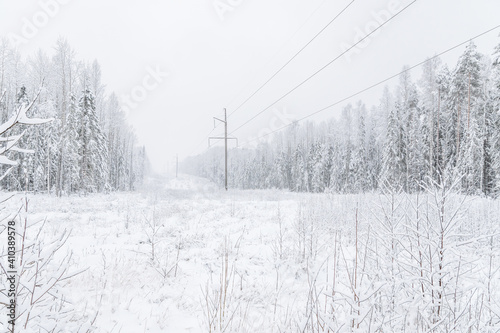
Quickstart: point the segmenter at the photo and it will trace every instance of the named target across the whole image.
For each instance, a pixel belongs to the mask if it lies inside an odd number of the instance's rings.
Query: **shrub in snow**
[[[28,211],[28,199],[24,198],[23,206],[15,215],[4,219],[4,224],[8,221],[15,221],[17,226],[16,257],[17,274],[14,281],[15,289],[13,293],[4,289],[0,290],[0,304],[6,306],[11,303],[12,298],[15,302],[15,326],[4,322],[6,316],[0,320],[0,327],[11,332],[88,332],[91,328],[91,324],[81,324],[82,320],[72,310],[71,301],[66,298],[63,287],[64,282],[76,274],[69,272],[69,264],[72,254],[58,255],[69,236],[67,231],[51,240],[46,240],[42,233],[45,222],[29,224],[27,215]],[[52,119],[27,118],[27,112],[32,108],[38,97],[38,93],[31,103],[22,103],[14,114],[4,124],[0,125],[0,141],[5,144],[0,149],[0,163],[11,166],[0,178],[5,178],[18,163],[8,158],[7,153],[14,151],[25,153],[32,153],[33,151],[22,149],[16,146],[25,133],[25,130],[18,134],[5,135],[20,125],[37,125],[47,123]],[[2,286],[7,285],[7,277],[13,275],[8,273],[9,269],[0,262],[2,274],[0,280]],[[1,232],[5,238],[6,226]],[[0,98],[0,103],[5,95],[5,91]]]

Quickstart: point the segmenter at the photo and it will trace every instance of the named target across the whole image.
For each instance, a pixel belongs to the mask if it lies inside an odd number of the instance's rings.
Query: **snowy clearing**
[[[478,331],[493,332],[499,329],[499,237],[480,237],[498,232],[500,200],[454,197],[447,209],[459,208],[458,225],[445,236],[445,259],[441,260],[443,291],[437,286],[438,277],[418,268],[411,262],[418,249],[410,249],[414,212],[410,206],[430,202],[431,196],[396,196],[397,206],[392,212],[390,199],[378,194],[355,195],[301,194],[270,190],[254,191],[222,191],[207,181],[189,175],[167,181],[153,180],[147,191],[135,193],[118,193],[57,198],[44,195],[29,195],[29,224],[48,218],[40,238],[47,239],[57,238],[66,228],[72,232],[56,259],[71,251],[70,271],[87,270],[63,283],[64,298],[74,306],[79,317],[67,321],[78,321],[78,330],[85,331],[92,322],[97,332],[227,332],[364,331],[393,327],[396,331],[403,327],[417,332],[432,316],[433,307],[442,304],[441,312],[456,316],[454,323],[460,327],[469,323]],[[18,194],[6,203],[6,213],[21,208],[24,194]],[[421,243],[426,239],[430,252],[433,238],[422,236],[433,228],[420,229]],[[422,267],[437,268],[436,263],[421,257]],[[432,220],[432,208],[425,213],[421,215]],[[447,302],[437,303],[437,292]],[[387,216],[393,217],[391,232]],[[424,289],[420,296],[410,291]],[[436,260],[437,252],[429,256]],[[466,248],[467,258],[462,257]]]

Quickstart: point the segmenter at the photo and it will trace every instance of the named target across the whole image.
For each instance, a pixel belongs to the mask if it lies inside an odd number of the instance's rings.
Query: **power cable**
[[[241,125],[231,132],[230,135],[237,131],[249,123],[263,113],[282,100],[314,77],[332,64],[359,44],[376,32],[385,25],[404,11],[414,4],[418,0],[413,0],[413,1],[391,17],[386,21],[373,30],[368,34],[343,52],[325,65],[318,70],[292,89],[283,95],[278,99],[274,102],[258,113]]]
[[[367,87],[338,101],[323,108],[303,117],[266,134],[250,140],[244,142],[239,146],[244,146],[251,142],[255,141],[275,133],[284,129],[294,124],[302,121],[313,116],[330,108],[346,101],[352,98],[376,87],[390,80],[416,68],[453,50],[497,29],[500,28],[500,24],[494,27],[467,40],[445,50],[439,53],[434,56],[401,71],[400,72]]]
[[[281,67],[266,81],[253,93],[234,110],[228,115],[230,116],[236,112],[245,104],[252,98],[263,88],[274,78],[287,66],[301,53],[320,35],[330,26],[336,21],[339,16],[343,13],[353,4],[355,0],[352,0],[349,4],[342,9],[339,13],[310,40]]]

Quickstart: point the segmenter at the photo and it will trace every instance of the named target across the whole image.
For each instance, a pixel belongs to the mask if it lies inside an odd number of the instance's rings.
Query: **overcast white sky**
[[[150,89],[141,101],[128,112],[129,119],[135,128],[140,142],[145,145],[155,168],[159,171],[172,164],[177,153],[181,158],[206,148],[206,143],[199,144],[213,127],[212,116],[221,116],[224,106],[231,112],[250,95],[339,12],[351,0],[52,0],[26,1],[0,0],[0,35],[26,36],[27,24],[39,25],[19,48],[23,55],[30,55],[40,47],[50,52],[59,36],[66,37],[76,52],[79,59],[98,60],[102,66],[103,80],[109,91],[114,91],[120,96],[138,92],[149,72],[159,70],[170,74],[157,85],[150,78],[146,82]],[[500,0],[419,0],[368,40],[363,49],[349,58],[343,57],[268,111],[235,133],[241,142],[258,135],[264,129],[272,129],[286,124],[293,117],[300,118],[397,72],[405,65],[412,65],[499,24]],[[377,26],[377,20],[386,19],[385,14],[408,5],[412,0],[357,0],[342,16],[277,77],[229,119],[229,130],[234,129],[276,100],[304,79],[342,52],[342,45],[353,44],[358,33]],[[475,41],[480,51],[490,55],[500,40],[497,30]],[[381,88],[360,96],[369,106],[377,101]],[[341,105],[311,118],[319,120],[338,115]],[[442,59],[453,64],[463,47]],[[215,3],[230,9],[221,13],[214,8]],[[416,80],[421,74],[417,71],[412,74]]]

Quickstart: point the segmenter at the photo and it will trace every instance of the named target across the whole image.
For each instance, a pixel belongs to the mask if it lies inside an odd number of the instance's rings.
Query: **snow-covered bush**
[[[78,273],[69,271],[71,254],[59,255],[70,234],[66,231],[48,241],[42,231],[46,221],[32,223],[28,218],[28,206],[29,200],[25,197],[20,210],[16,213],[5,216],[3,220],[4,226],[1,233],[4,238],[8,230],[12,230],[9,246],[14,248],[15,256],[9,256],[8,266],[0,262],[2,274],[0,279],[2,286],[7,285],[7,278],[14,288],[0,290],[0,303],[6,307],[14,301],[15,307],[15,317],[5,323],[7,316],[3,317],[0,322],[4,329],[12,333],[17,332],[18,328],[24,332],[88,332],[91,328],[91,324],[82,324],[82,319],[77,317],[63,289],[64,282]],[[32,153],[33,151],[16,147],[27,130],[16,134],[14,130],[23,125],[40,125],[51,121],[51,119],[28,118],[27,112],[31,110],[38,97],[39,92],[31,103],[21,103],[17,110],[4,124],[0,125],[0,141],[5,144],[0,149],[0,163],[12,166],[0,178],[5,178],[18,163],[6,155],[11,152]],[[2,255],[6,256],[6,248],[2,248]],[[5,95],[3,92],[0,103]]]

